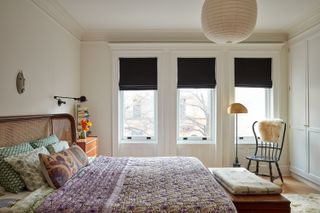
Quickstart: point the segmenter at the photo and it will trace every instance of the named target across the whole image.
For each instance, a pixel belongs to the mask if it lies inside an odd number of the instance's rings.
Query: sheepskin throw
[[[258,128],[260,135],[261,140],[265,142],[269,142],[278,143],[281,136],[282,124],[283,121],[281,120],[264,120],[258,122]]]

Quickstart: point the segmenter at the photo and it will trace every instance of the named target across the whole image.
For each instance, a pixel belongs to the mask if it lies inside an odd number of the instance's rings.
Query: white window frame
[[[124,109],[123,111],[124,96],[123,92],[127,91],[125,90],[121,91],[120,89],[119,91],[119,119],[120,135],[120,139],[119,143],[144,143],[148,144],[153,143],[157,143],[158,125],[157,126],[158,120],[158,116],[157,118],[158,112],[158,104],[157,97],[158,92],[157,90],[153,90],[154,94],[154,136],[150,137],[138,136],[133,136],[130,138],[125,137],[124,134]],[[135,90],[138,91],[140,90]]]
[[[179,131],[180,121],[179,117],[180,113],[180,101],[179,103],[180,97],[180,89],[177,89],[177,105],[176,103],[177,117],[176,133],[177,137],[177,144],[214,144],[215,142],[215,127],[216,123],[215,118],[215,114],[216,110],[212,110],[214,105],[214,109],[216,109],[216,89],[214,88],[207,88],[210,89],[209,99],[210,119],[210,130],[211,134],[210,137],[179,137]],[[205,140],[203,139],[206,138]]]

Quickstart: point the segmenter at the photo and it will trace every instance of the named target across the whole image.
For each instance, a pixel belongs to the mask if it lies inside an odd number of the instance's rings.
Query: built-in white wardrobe
[[[319,30],[313,29],[313,31],[299,37],[291,40],[289,44],[289,59],[290,81],[290,99],[289,103],[290,113],[290,120],[289,131],[290,137],[289,141],[290,147],[290,168],[291,172],[320,185],[320,29]]]

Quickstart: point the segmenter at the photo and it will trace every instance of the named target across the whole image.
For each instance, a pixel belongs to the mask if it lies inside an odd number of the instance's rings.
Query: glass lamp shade
[[[256,0],[205,0],[202,10],[201,19],[203,32],[208,39],[212,41],[220,44],[231,43],[237,43],[242,41],[246,39],[250,36],[253,31],[256,24],[257,14],[257,5]]]

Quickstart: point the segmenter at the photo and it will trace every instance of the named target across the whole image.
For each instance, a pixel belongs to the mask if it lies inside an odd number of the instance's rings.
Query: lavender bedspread
[[[97,159],[67,182],[63,187],[48,196],[37,210],[37,212],[236,212],[235,208],[232,202],[225,193],[221,186],[216,182],[211,174],[198,159],[186,157],[139,158],[121,158],[99,157]]]

